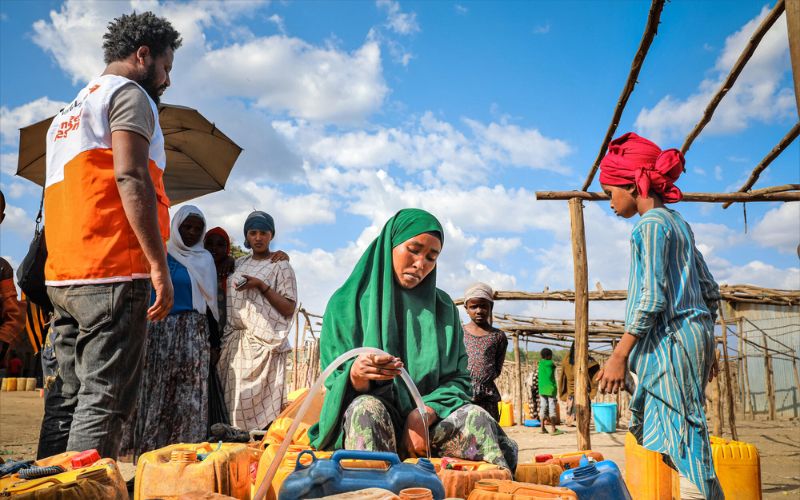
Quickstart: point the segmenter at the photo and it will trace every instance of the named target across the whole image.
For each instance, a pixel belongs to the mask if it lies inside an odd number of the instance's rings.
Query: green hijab
[[[406,369],[422,395],[425,403],[442,419],[470,401],[471,389],[459,312],[451,298],[436,286],[436,268],[413,289],[404,289],[395,282],[392,265],[392,248],[422,233],[434,233],[443,243],[444,231],[438,220],[428,212],[417,209],[404,209],[388,220],[378,237],[369,245],[348,279],[332,296],[326,308],[320,339],[320,355],[323,369],[340,355],[354,348],[365,346],[376,347],[402,359]],[[338,449],[344,447],[343,414],[347,407],[358,394],[349,383],[349,372],[355,359],[351,359],[332,373],[325,382],[327,392],[318,423],[309,430],[311,444],[317,449]],[[415,407],[412,397],[399,376],[391,382],[372,382],[370,394],[380,398],[390,413],[396,432],[402,431],[406,416]]]

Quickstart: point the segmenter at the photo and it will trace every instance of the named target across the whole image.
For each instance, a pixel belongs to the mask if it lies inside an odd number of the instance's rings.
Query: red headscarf
[[[637,188],[639,195],[648,198],[650,190],[658,194],[666,204],[680,201],[683,196],[680,190],[674,183],[683,172],[685,161],[683,155],[676,149],[670,149],[663,151],[653,142],[639,136],[633,132],[629,132],[613,140],[609,145],[608,152],[600,164],[600,184],[619,186],[634,184]]]
[[[222,237],[226,243],[226,255],[230,255],[231,249],[231,240],[228,234],[225,230],[220,227],[214,227],[206,232],[204,240],[208,238],[211,235],[215,234]]]

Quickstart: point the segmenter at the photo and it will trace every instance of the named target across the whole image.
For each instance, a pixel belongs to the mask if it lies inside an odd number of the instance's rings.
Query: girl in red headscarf
[[[682,487],[706,498],[724,498],[713,466],[704,406],[704,393],[707,382],[716,374],[714,327],[719,296],[719,289],[696,246],[691,228],[678,212],[664,205],[680,201],[682,195],[675,182],[684,170],[684,156],[676,149],[662,151],[656,144],[633,133],[628,133],[611,142],[608,152],[600,164],[600,182],[603,189],[611,198],[611,207],[617,215],[626,218],[639,214],[641,218],[634,227],[631,238],[631,263],[626,310],[625,333],[598,375],[600,391],[614,393],[621,389],[628,369],[639,378],[632,398],[630,430],[641,446],[662,454],[666,463],[681,473]]]

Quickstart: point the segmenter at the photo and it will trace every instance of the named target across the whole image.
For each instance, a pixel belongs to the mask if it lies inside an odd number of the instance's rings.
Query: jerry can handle
[[[302,451],[298,454],[296,462],[295,471],[302,470],[313,465],[313,463],[317,461],[317,458],[313,451],[308,449]],[[302,464],[301,459],[305,455],[311,455],[312,463],[307,466]]]
[[[391,465],[397,465],[401,463],[397,454],[390,452],[379,452],[356,450],[338,450],[333,453],[331,459],[332,461],[338,463],[342,460],[354,460],[377,461],[382,461],[387,462]]]

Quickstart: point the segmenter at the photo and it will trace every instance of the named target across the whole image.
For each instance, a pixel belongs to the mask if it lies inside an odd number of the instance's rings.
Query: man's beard
[[[155,62],[149,66],[145,75],[142,79],[137,82],[147,93],[153,100],[156,104],[160,104],[160,98],[159,91],[168,87],[165,85],[157,86],[155,82]]]

